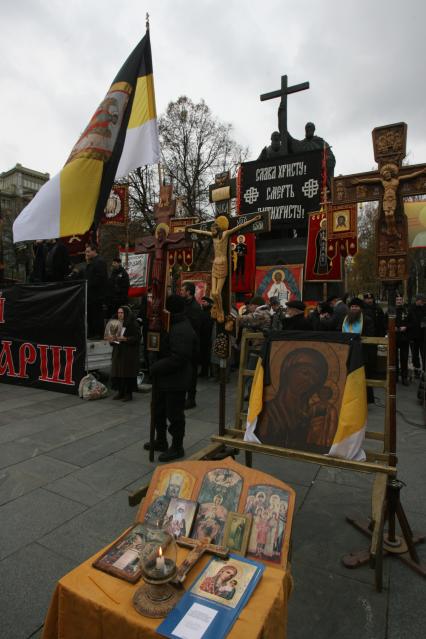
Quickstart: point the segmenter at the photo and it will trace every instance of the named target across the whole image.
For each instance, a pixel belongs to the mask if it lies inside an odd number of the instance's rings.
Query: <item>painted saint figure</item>
[[[317,234],[316,241],[316,254],[314,266],[314,273],[318,275],[324,274],[328,273],[331,269],[332,265],[331,259],[327,256],[327,221],[325,217],[320,223],[320,228]]]
[[[211,237],[213,241],[214,253],[214,258],[212,268],[212,275],[211,296],[214,302],[210,315],[220,323],[224,322],[224,314],[222,296],[222,292],[228,273],[228,246],[230,236],[260,219],[263,216],[259,215],[229,230],[229,220],[224,216],[220,216],[212,223],[210,231],[188,228],[186,232]]]

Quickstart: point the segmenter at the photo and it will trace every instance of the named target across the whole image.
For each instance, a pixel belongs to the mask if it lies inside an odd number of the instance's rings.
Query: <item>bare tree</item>
[[[358,219],[358,253],[350,260],[348,260],[348,289],[356,294],[368,291],[373,292],[376,296],[380,295],[380,284],[376,277],[376,255],[375,251],[376,231],[376,222],[378,214],[378,202],[367,202],[359,206]]]
[[[159,120],[159,128],[163,163],[166,177],[174,183],[177,193],[185,198],[189,214],[206,218],[208,211],[208,186],[214,182],[214,174],[227,170],[234,174],[238,164],[246,158],[247,152],[231,138],[232,126],[218,121],[203,100],[196,105],[189,97],[181,96],[174,102],[170,102],[165,113]]]

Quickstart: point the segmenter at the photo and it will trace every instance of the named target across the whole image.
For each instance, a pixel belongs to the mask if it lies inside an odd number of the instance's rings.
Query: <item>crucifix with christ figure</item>
[[[191,549],[187,556],[180,566],[178,567],[175,581],[180,584],[184,581],[188,573],[202,556],[206,553],[213,554],[223,559],[227,559],[229,552],[229,548],[217,545],[211,543],[211,538],[207,537],[200,539],[194,539],[182,536],[177,539],[177,544],[184,547]]]
[[[148,314],[149,330],[154,331],[160,331],[162,323],[162,309],[164,308],[167,267],[167,253],[170,248],[187,248],[191,246],[185,239],[184,232],[176,233],[170,232],[170,221],[175,212],[176,202],[172,197],[172,185],[161,185],[160,190],[160,202],[154,207],[154,217],[156,224],[154,235],[141,238],[136,244],[136,253],[153,253],[150,271],[150,285],[152,297],[152,301],[148,308]]]
[[[406,144],[407,126],[404,122],[374,128],[372,133],[375,159],[378,164],[378,171],[335,177],[333,183],[333,202],[338,205],[353,202],[379,201],[379,213],[376,229],[376,267],[378,279],[387,282],[395,282],[405,280],[408,275],[407,261],[408,239],[407,219],[403,207],[403,197],[426,194],[426,165],[401,166],[406,153]]]

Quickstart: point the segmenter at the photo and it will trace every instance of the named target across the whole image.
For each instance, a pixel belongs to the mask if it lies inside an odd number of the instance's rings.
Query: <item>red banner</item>
[[[235,235],[231,237],[231,257],[232,291],[239,293],[251,292],[254,290],[256,266],[256,260],[255,237],[253,233]]]
[[[329,242],[327,236],[327,218],[324,212],[310,214],[308,224],[308,237],[305,266],[305,281],[327,282],[328,281],[339,281],[342,279],[340,254],[335,249],[335,240]],[[329,250],[331,247],[331,255]]]
[[[128,209],[128,185],[113,185],[105,207],[104,214],[101,219],[101,224],[112,225],[123,225],[127,223]]]

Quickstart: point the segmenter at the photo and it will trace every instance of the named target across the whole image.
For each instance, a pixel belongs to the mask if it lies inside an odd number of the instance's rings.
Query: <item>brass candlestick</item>
[[[174,538],[166,529],[146,526],[146,542],[140,554],[140,560],[142,571],[142,577],[145,583],[136,591],[133,597],[133,604],[136,610],[142,615],[155,618],[165,617],[173,609],[183,592],[169,583],[176,577],[176,544]]]

